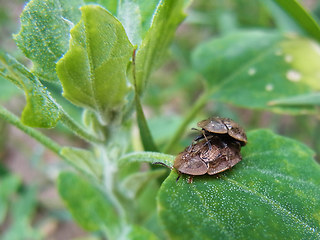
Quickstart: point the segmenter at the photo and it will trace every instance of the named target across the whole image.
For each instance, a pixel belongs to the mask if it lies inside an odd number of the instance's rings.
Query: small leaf
[[[203,176],[195,177],[192,184],[188,184],[185,176],[176,183],[177,174],[174,170],[162,185],[158,195],[158,207],[162,221],[166,228],[171,239],[209,239],[213,236],[218,239],[320,239],[320,166],[313,158],[314,153],[306,146],[296,141],[276,135],[266,130],[257,130],[248,133],[248,144],[241,149],[243,160],[230,170],[216,176]]]
[[[283,113],[315,113],[314,106],[305,107],[293,106],[271,106],[267,103],[276,99],[292,97],[313,92],[320,89],[320,76],[319,72],[320,66],[320,47],[316,42],[295,36],[284,36],[275,32],[257,31],[241,31],[219,38],[213,39],[206,43],[200,45],[193,53],[193,64],[196,69],[204,75],[210,84],[213,98],[220,101],[234,104],[239,106],[256,109],[266,109]]]
[[[65,97],[76,105],[95,111],[103,124],[109,123],[117,118],[122,108],[126,102],[126,96],[130,90],[130,86],[126,78],[126,69],[133,51],[133,47],[129,41],[121,23],[108,12],[101,7],[92,5],[81,8],[82,15],[81,20],[71,31],[70,48],[63,58],[57,64],[57,72],[63,87]]]
[[[0,51],[0,63],[5,67],[6,71],[0,71],[3,77],[9,80],[13,83],[18,87],[24,90],[26,97],[27,103],[22,113],[21,119],[24,124],[33,127],[51,128],[56,126],[57,123],[61,116],[61,108],[55,101],[47,90],[38,79],[38,78],[27,70],[23,65],[18,62],[12,57]]]
[[[168,47],[174,36],[176,29],[186,15],[182,12],[186,4],[184,0],[177,0],[173,1],[167,0],[161,0],[159,4],[153,19],[152,24],[143,41],[137,52],[136,61],[136,85],[138,94],[141,95],[145,88],[150,74],[159,64],[162,60],[166,53]]]
[[[93,176],[99,179],[102,175],[102,167],[100,163],[98,162],[93,153],[87,150],[77,148],[67,147],[63,147],[61,151],[61,155],[67,159],[68,159],[69,163],[70,163],[82,172],[83,172],[91,176]]]
[[[319,41],[320,43],[320,28],[318,24],[317,23],[307,11],[302,7],[298,1],[294,0],[272,0],[276,3],[288,14],[289,14],[302,29],[312,37]]]
[[[119,233],[119,228],[120,224],[119,215],[113,205],[111,200],[104,194],[81,177],[74,173],[68,172],[64,172],[59,175],[58,182],[58,187],[59,193],[73,216],[80,226],[89,231],[96,231],[104,229],[107,229],[108,236],[113,240]]]
[[[33,61],[35,74],[48,81],[58,82],[58,80],[55,69],[56,67],[56,63],[68,49],[68,44],[70,35],[69,33],[72,25],[80,20],[80,14],[79,7],[84,4],[82,0],[49,0],[45,1],[39,0],[31,0],[25,7],[21,15],[21,28],[19,33],[14,36],[17,44],[24,54]]]

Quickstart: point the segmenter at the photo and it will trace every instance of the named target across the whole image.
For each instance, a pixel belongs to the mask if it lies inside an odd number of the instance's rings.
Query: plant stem
[[[171,139],[168,143],[164,148],[163,152],[166,153],[170,153],[172,149],[173,149],[175,145],[179,140],[184,132],[188,125],[193,119],[198,112],[205,104],[207,100],[211,95],[214,91],[215,90],[210,90],[212,91],[206,91],[199,97],[195,103],[192,108],[185,117],[184,120],[176,131]]]
[[[61,156],[60,154],[61,146],[37,130],[33,128],[27,126],[22,123],[19,118],[10,112],[2,106],[0,106],[0,117],[6,121],[14,125],[21,130],[45,146],[49,149],[56,153],[57,155]]]
[[[143,146],[145,151],[149,151],[156,152],[158,151],[153,139],[149,128],[143,111],[140,101],[139,97],[136,92],[135,102],[136,104],[137,120],[140,134]]]
[[[60,119],[63,124],[74,133],[81,138],[89,142],[100,143],[104,143],[104,140],[93,135],[89,133],[76,123],[67,113],[62,110],[61,113],[61,117]]]
[[[137,121],[139,129],[141,140],[145,151],[152,151],[156,152],[158,151],[153,139],[149,128],[142,108],[140,100],[140,96],[138,92],[136,80],[136,66],[135,61],[136,53],[136,49],[134,49],[132,57],[132,73],[134,82],[135,96],[135,103],[137,115]]]

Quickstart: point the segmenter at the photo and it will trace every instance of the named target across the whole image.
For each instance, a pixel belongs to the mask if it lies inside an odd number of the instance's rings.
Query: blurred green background
[[[227,33],[236,29],[273,29],[277,27],[284,31],[289,30],[280,24],[285,17],[274,5],[255,0],[241,0],[213,1],[197,0],[189,7],[185,21],[178,29],[167,60],[153,75],[143,100],[144,109],[153,136],[158,146],[164,146],[174,130],[182,120],[182,116],[186,113],[206,87],[206,82],[199,74],[192,70],[190,59],[191,50],[204,40]],[[0,224],[0,239],[22,239],[21,236],[29,236],[31,240],[43,237],[47,239],[96,239],[82,230],[73,223],[69,214],[65,211],[62,203],[55,189],[55,178],[61,169],[67,167],[54,154],[47,150],[34,140],[0,119]],[[246,130],[258,128],[268,128],[279,134],[293,138],[302,142],[311,147],[316,153],[316,159],[320,162],[320,133],[319,116],[302,115],[298,116],[280,115],[265,111],[244,109],[212,101],[207,103],[205,108],[190,125],[190,128],[196,126],[196,122],[211,116],[226,116],[230,117],[244,126]],[[15,57],[27,66],[31,67],[30,63],[17,48],[12,38],[12,34],[19,32],[19,16],[26,2],[19,0],[0,0],[0,44],[1,48]],[[25,100],[22,92],[9,82],[0,77],[0,103],[19,116],[25,104]],[[79,139],[75,139],[60,125],[55,130],[42,130],[62,145],[86,147],[85,143]],[[80,121],[81,113],[79,109],[61,98],[61,89],[54,85],[46,84],[53,94],[68,111],[73,116]],[[312,13],[316,20],[320,18],[320,2],[316,0],[303,0],[302,5]],[[191,131],[187,131],[183,139],[174,150],[177,153],[190,143],[192,136]],[[139,132],[134,128],[133,138],[137,138]]]

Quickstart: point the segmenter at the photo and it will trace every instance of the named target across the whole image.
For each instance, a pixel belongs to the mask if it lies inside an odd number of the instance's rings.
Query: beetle
[[[201,121],[196,124],[202,129],[202,134],[205,139],[206,138],[211,135],[214,134],[218,134],[228,136],[238,141],[242,145],[240,146],[245,146],[247,142],[247,137],[245,132],[243,128],[238,124],[229,118],[211,117],[209,118]],[[195,139],[200,139],[203,137],[199,136]]]
[[[205,120],[198,122],[198,127],[201,128],[202,135],[198,136],[193,142],[180,153],[176,157],[172,168],[160,162],[153,163],[163,165],[177,171],[179,175],[176,181],[179,179],[181,174],[189,175],[188,183],[192,183],[194,176],[205,175],[205,174],[212,175],[222,172],[231,168],[243,159],[242,158],[240,153],[241,147],[246,145],[247,141],[246,133],[242,127],[229,118],[212,117]]]
[[[218,137],[209,139],[210,144],[207,144],[207,140],[204,139],[192,145],[191,149],[188,147],[182,152],[178,154],[174,161],[173,168],[177,170],[179,174],[184,174],[189,175],[188,183],[192,183],[193,176],[206,175],[204,174],[213,175],[222,172],[231,168],[236,164],[242,160],[240,152],[241,146],[239,143],[231,141],[226,143]]]

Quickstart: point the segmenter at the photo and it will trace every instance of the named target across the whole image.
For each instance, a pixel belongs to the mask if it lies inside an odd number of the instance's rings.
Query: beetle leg
[[[176,182],[178,182],[179,178],[180,180],[181,174],[178,173],[178,178],[177,176]]]
[[[193,181],[193,176],[191,175],[189,175],[188,180],[188,184],[191,184]]]
[[[230,159],[230,151],[228,148],[226,159],[228,164],[228,168],[232,167],[231,166]]]
[[[194,143],[193,141],[189,146],[188,145],[187,152],[189,152],[190,153],[193,147]]]

